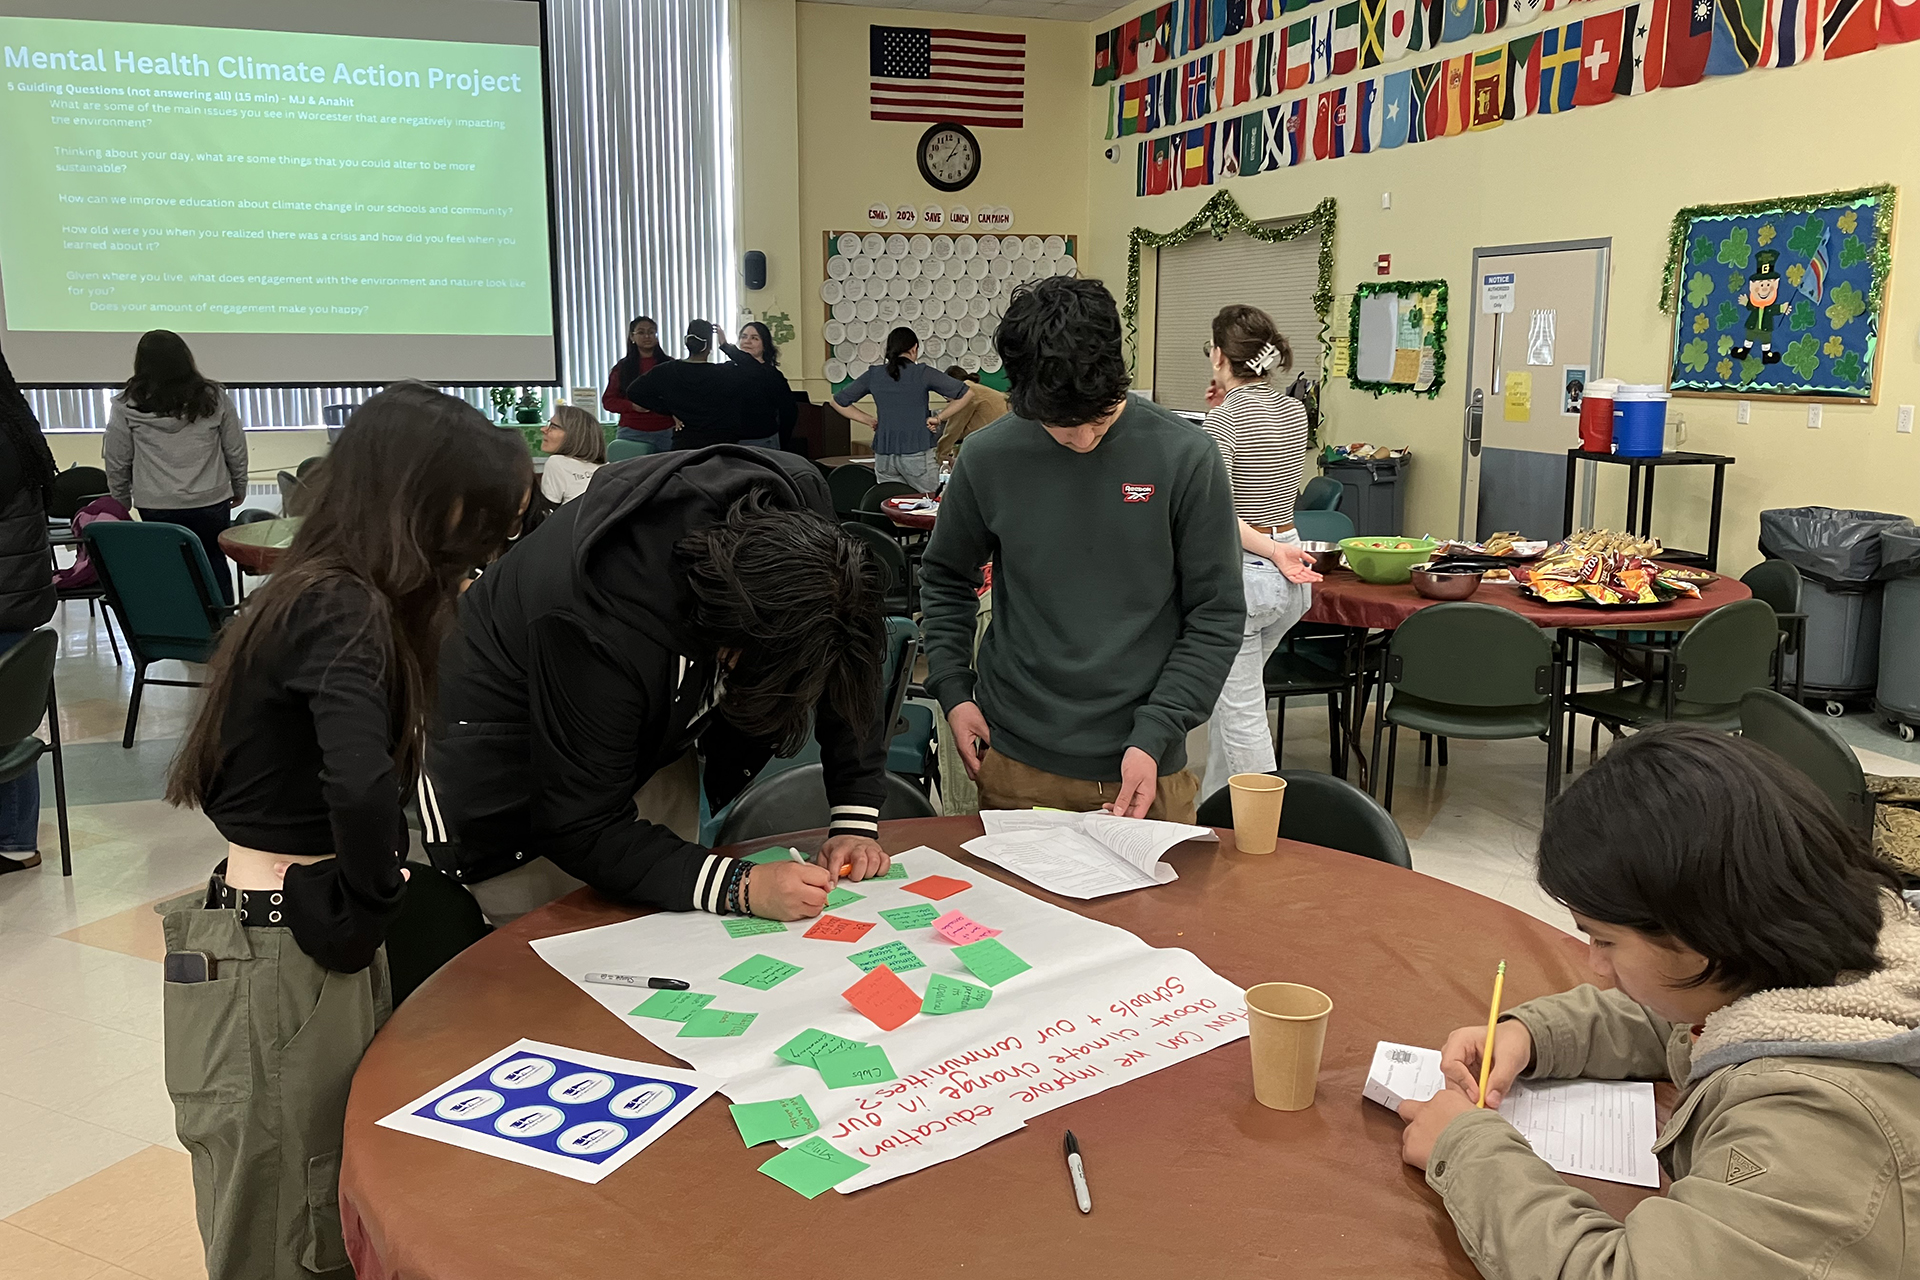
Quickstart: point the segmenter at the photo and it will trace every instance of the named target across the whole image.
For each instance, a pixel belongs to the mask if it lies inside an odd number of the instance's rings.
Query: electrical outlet
[[[1750,424],[1751,408],[1751,401],[1742,400],[1737,402],[1736,411],[1736,423],[1741,426]]]
[[[1807,424],[1809,429],[1818,429],[1822,427],[1823,406],[1817,403],[1808,405]]]
[[[1914,414],[1914,405],[1901,405],[1898,409],[1896,427],[1898,433],[1909,434],[1913,432]]]
[[[1391,195],[1390,191],[1383,191],[1381,197],[1381,209],[1391,209]]]

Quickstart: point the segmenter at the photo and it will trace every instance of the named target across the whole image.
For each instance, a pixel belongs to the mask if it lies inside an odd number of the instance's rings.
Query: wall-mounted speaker
[[[751,250],[746,252],[744,259],[744,277],[745,287],[749,290],[760,290],[766,286],[766,259],[763,251]]]

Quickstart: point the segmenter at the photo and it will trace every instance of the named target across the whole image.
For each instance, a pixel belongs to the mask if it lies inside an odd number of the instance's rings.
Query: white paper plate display
[[[836,357],[827,359],[823,367],[823,373],[827,381],[831,383],[838,383],[846,380],[847,375],[845,363]]]
[[[1064,255],[1055,261],[1053,274],[1061,276],[1077,276],[1077,261],[1070,255]]]
[[[883,280],[893,279],[899,272],[899,263],[895,258],[883,257],[873,263],[873,277]]]
[[[885,252],[886,238],[875,232],[868,232],[861,241],[861,252],[867,257],[879,257]]]
[[[856,344],[868,338],[868,327],[867,322],[857,319],[843,325],[844,340]]]
[[[967,373],[974,373],[979,371],[980,365],[979,357],[969,352],[959,358],[960,365]]]
[[[851,277],[847,280],[840,283],[841,295],[843,300],[856,302],[863,298],[867,297],[869,293],[868,282],[856,277]]]
[[[841,301],[844,295],[841,281],[833,278],[822,282],[819,289],[819,294],[822,300],[830,305]]]
[[[938,320],[946,314],[946,304],[943,300],[936,298],[928,298],[922,305],[922,314],[929,320]]]
[[[963,261],[973,259],[979,252],[978,238],[973,236],[960,236],[955,238],[955,257]]]
[[[839,320],[829,320],[824,327],[824,335],[828,345],[837,345],[847,339],[847,325]]]
[[[844,300],[833,305],[831,313],[833,318],[844,323],[854,320],[856,316],[856,303]]]
[[[901,302],[891,297],[878,301],[877,322],[890,325],[901,317]]]
[[[848,232],[842,234],[837,241],[837,245],[840,255],[848,257],[855,257],[861,254],[863,247],[862,237],[856,233]]]
[[[965,206],[955,205],[948,211],[947,226],[954,231],[966,231],[972,226],[972,212]]]
[[[871,298],[864,298],[855,303],[857,319],[867,322],[871,322],[877,317],[877,302]]]
[[[957,281],[949,278],[943,278],[933,282],[933,296],[938,299],[945,300],[955,297],[957,289]]]
[[[1025,248],[1021,238],[1009,236],[1003,239],[1001,243],[1001,257],[1009,259],[1017,259],[1025,255]]]
[[[936,204],[926,204],[921,208],[920,225],[930,232],[944,226],[946,222],[946,211],[944,207]]]
[[[829,277],[836,280],[844,280],[850,273],[850,259],[836,254],[827,261],[827,272]]]
[[[867,279],[873,276],[875,265],[875,260],[865,257],[849,259],[849,273],[851,278],[858,279]]]
[[[871,227],[885,227],[891,219],[891,207],[883,202],[874,202],[869,205],[866,215],[866,219]]]
[[[968,315],[959,319],[956,325],[956,331],[962,338],[971,338],[980,332],[980,320],[972,315]]]
[[[997,235],[988,234],[978,237],[978,248],[979,256],[989,259],[999,258],[1001,251],[1001,241]]]
[[[1015,261],[1003,257],[991,262],[990,275],[999,279],[1006,279],[1012,276],[1015,266]]]
[[[955,246],[954,238],[950,235],[942,234],[931,237],[931,253],[933,258],[943,261],[954,256]]]
[[[1002,367],[1002,361],[997,351],[993,351],[981,357],[980,371],[986,373],[998,373]]]
[[[1050,235],[1043,240],[1043,251],[1045,256],[1050,259],[1055,259],[1064,255],[1066,251],[1064,238],[1058,235]]]
[[[918,278],[921,272],[921,261],[911,256],[909,256],[898,261],[897,273],[900,278],[911,280]]]
[[[924,313],[923,303],[917,298],[910,297],[899,303],[899,318],[905,321],[915,323],[916,331]]]
[[[857,342],[849,341],[845,341],[835,344],[833,351],[834,356],[844,362],[853,359],[857,354],[858,346]]]
[[[934,325],[934,333],[942,338],[951,337],[956,331],[956,318],[950,314],[936,319]]]
[[[931,363],[942,359],[946,353],[946,344],[944,340],[936,335],[924,339],[922,343],[922,352],[924,360]]]
[[[936,280],[952,274],[952,262],[933,258],[920,264],[920,278],[930,280]]]
[[[918,210],[914,205],[896,205],[893,211],[893,220],[895,225],[904,228],[913,228],[918,222]]]
[[[885,251],[888,256],[895,258],[906,257],[910,250],[909,239],[903,234],[896,232],[885,241]]]
[[[962,278],[955,282],[956,290],[955,297],[962,299],[968,299],[976,295],[979,290],[979,282],[970,275]]]
[[[931,237],[925,234],[917,234],[909,238],[910,254],[916,259],[924,260],[932,254],[933,250]]]
[[[967,272],[968,276],[976,281],[986,278],[993,269],[993,261],[983,257],[977,257],[968,263]]]
[[[993,213],[995,228],[1004,235],[1014,227],[1014,214],[1009,206],[995,206]]]
[[[865,373],[870,365],[855,358],[845,361],[846,374],[849,379],[857,379]]]
[[[1000,298],[1009,286],[1009,282],[990,276],[987,280],[980,282],[978,297],[990,301]]]
[[[1016,262],[1012,279],[1017,282],[1022,282],[1033,279],[1036,273],[1040,268],[1038,263],[1035,259],[1023,258]],[[1050,264],[1047,268],[1050,274]]]
[[[888,297],[897,300],[901,300],[910,296],[910,287],[913,282],[897,277],[887,282],[886,292]]]
[[[934,282],[922,277],[909,282],[909,297],[926,300],[932,295]]]
[[[1021,239],[1023,255],[1030,258],[1039,258],[1045,254],[1045,241],[1037,235],[1029,235]]]
[[[968,317],[975,319],[983,319],[987,316],[989,308],[989,301],[985,296],[977,295],[968,301]]]
[[[882,343],[869,339],[859,344],[858,359],[869,365],[876,363],[880,360],[883,353]]]

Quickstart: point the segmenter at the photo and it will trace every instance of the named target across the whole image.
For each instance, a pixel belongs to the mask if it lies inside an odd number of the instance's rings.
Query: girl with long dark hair
[[[55,472],[54,462],[37,420],[4,359],[0,353],[0,654],[8,651],[51,618],[56,602],[48,544],[46,511]],[[37,770],[30,770],[15,781],[0,785],[0,874],[38,867],[39,779]]]
[[[439,653],[461,582],[505,544],[529,492],[532,468],[519,434],[494,429],[471,405],[421,386],[402,384],[358,407],[318,475],[310,512],[272,577],[228,626],[212,664],[206,699],[168,777],[168,801],[202,809],[230,844],[207,888],[165,904],[167,1080],[181,1140],[192,1155],[209,1280],[348,1272],[334,1198],[346,1097],[354,1068],[392,1004],[384,940],[404,895],[408,843],[401,798],[418,769],[434,695]]]
[[[658,326],[652,317],[642,315],[634,318],[628,325],[626,355],[611,368],[602,399],[603,409],[618,416],[616,439],[652,443],[657,453],[673,448],[673,417],[639,406],[625,395],[626,386],[657,366],[674,360],[658,342]]]
[[[185,526],[200,539],[225,602],[233,603],[232,575],[217,537],[228,527],[230,509],[245,500],[248,473],[248,445],[236,410],[224,387],[202,375],[186,342],[172,331],[156,330],[143,335],[136,348],[133,375],[113,401],[101,451],[112,497],[138,510],[142,519]]]
[[[873,450],[876,480],[905,482],[924,494],[938,490],[941,471],[934,444],[947,421],[967,408],[971,385],[930,366],[919,363],[919,338],[913,329],[901,325],[889,333],[884,364],[870,367],[828,402],[844,417],[874,428]],[[938,415],[930,413],[929,391],[945,397],[948,403]],[[872,416],[852,406],[871,395],[876,411]]]
[[[744,445],[783,450],[790,442],[797,419],[797,409],[789,383],[779,368],[779,350],[767,325],[759,321],[749,321],[742,326],[737,345],[722,343],[721,348],[731,362],[751,375],[760,396],[760,410],[754,417],[769,428],[768,433],[741,440]]]

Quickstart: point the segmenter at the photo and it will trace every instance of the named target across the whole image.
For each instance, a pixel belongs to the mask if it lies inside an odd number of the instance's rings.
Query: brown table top
[[[1271,1112],[1254,1101],[1245,1039],[1050,1113],[1024,1129],[947,1163],[846,1196],[831,1192],[810,1203],[756,1171],[775,1148],[743,1149],[722,1097],[711,1099],[628,1165],[594,1186],[376,1126],[375,1121],[520,1037],[657,1063],[675,1062],[592,1001],[527,947],[528,940],[641,915],[583,889],[498,931],[459,956],[409,998],[375,1038],[357,1073],[348,1107],[339,1205],[359,1280],[774,1276],[801,1279],[911,1270],[918,1277],[1118,1276],[1123,1277],[1475,1277],[1440,1201],[1399,1157],[1400,1121],[1360,1095],[1377,1040],[1438,1045],[1448,1031],[1483,1017],[1493,967],[1506,959],[1510,1004],[1569,987],[1585,979],[1584,944],[1512,908],[1427,876],[1314,846],[1283,842],[1274,856],[1240,855],[1226,830],[1219,845],[1185,844],[1168,857],[1181,876],[1169,886],[1082,903],[1046,894],[959,849],[982,830],[977,817],[886,822],[882,842],[894,853],[925,844],[1055,904],[1130,930],[1153,946],[1188,948],[1236,985],[1291,979],[1322,988],[1334,1000],[1316,1106],[1300,1113]],[[1081,1141],[1096,1209],[1085,1218],[1076,1211],[1059,1148],[1069,1126]],[[1571,1178],[1618,1216],[1651,1193],[1637,1188]],[[817,848],[818,831],[791,842]]]
[[[300,525],[299,517],[285,517],[233,525],[219,534],[218,541],[221,548],[229,557],[246,569],[256,572],[269,572],[280,556],[290,545]]]
[[[1669,624],[1694,621],[1719,607],[1751,596],[1751,591],[1737,580],[1723,576],[1701,586],[1701,596],[1643,608],[1606,609],[1564,604],[1546,604],[1523,595],[1517,585],[1485,582],[1471,598],[1472,603],[1490,604],[1518,613],[1543,629],[1662,630]],[[1440,602],[1420,597],[1409,584],[1381,585],[1367,583],[1345,568],[1326,574],[1323,582],[1313,586],[1313,603],[1305,620],[1345,626],[1394,629],[1414,612]]]

